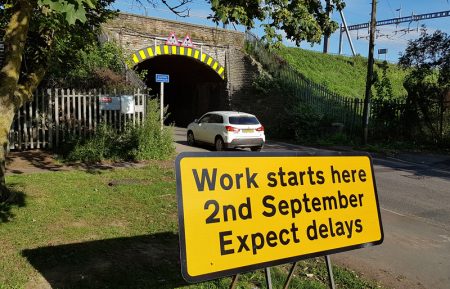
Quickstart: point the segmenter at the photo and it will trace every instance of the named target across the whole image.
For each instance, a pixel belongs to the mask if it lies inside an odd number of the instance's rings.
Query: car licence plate
[[[243,129],[243,131],[242,129],[243,133],[252,133],[255,131],[252,129]]]

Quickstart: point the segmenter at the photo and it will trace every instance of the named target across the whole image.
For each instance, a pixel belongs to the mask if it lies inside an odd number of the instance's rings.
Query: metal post
[[[339,55],[343,54],[342,53],[342,42],[343,38],[342,40],[343,36],[343,26],[341,23],[340,28],[339,44]]]
[[[368,59],[368,65],[366,83],[366,87],[364,103],[363,118],[363,133],[362,140],[363,144],[367,144],[368,134],[369,113],[370,105],[370,100],[371,90],[373,79],[374,49],[375,34],[376,24],[376,8],[377,2],[376,0],[372,0],[372,8],[370,28],[369,50]]]
[[[329,284],[331,289],[335,289],[336,288],[335,285],[333,273],[332,268],[331,261],[329,255],[326,255],[325,258],[328,274],[329,280]]]
[[[161,126],[161,130],[163,129],[164,121],[164,82],[160,82],[160,116]]]
[[[236,287],[239,275],[240,274],[237,274],[233,276],[231,286],[230,284],[230,289],[235,289]]]
[[[340,10],[340,15],[344,25],[344,29],[346,33],[348,39],[352,52],[353,56],[356,56],[355,50],[349,33],[348,27],[346,22],[345,17],[342,10]]]
[[[266,269],[265,267],[265,272],[266,280],[267,288],[269,289],[273,289],[272,286],[272,282],[271,278],[270,269],[268,266]]]
[[[287,289],[293,276],[293,274],[295,270],[297,263],[298,262],[294,262],[292,266],[288,275],[288,277],[283,288],[286,289]]]

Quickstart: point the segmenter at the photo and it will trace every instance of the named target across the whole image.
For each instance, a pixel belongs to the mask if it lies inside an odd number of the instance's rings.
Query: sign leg
[[[233,276],[231,286],[230,284],[230,289],[235,289],[237,285],[239,274],[237,274]]]
[[[268,289],[273,289],[272,286],[272,282],[271,278],[270,269],[271,268],[267,267],[265,269],[266,282],[267,286]]]
[[[334,279],[332,268],[331,261],[329,255],[326,255],[325,258],[328,274],[329,280],[329,284],[331,289],[336,289]]]
[[[160,85],[160,116],[161,126],[161,130],[163,129],[164,121],[164,82],[161,82]]]
[[[287,289],[293,276],[293,274],[295,270],[297,263],[298,262],[295,262],[293,263],[288,276],[288,279],[287,279],[283,288],[286,289]]]

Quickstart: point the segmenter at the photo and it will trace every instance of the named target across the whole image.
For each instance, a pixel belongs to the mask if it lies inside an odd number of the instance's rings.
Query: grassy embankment
[[[284,47],[276,53],[289,63],[294,68],[309,79],[319,84],[323,85],[342,96],[356,98],[364,98],[367,69],[367,59],[362,57],[350,57],[326,54],[297,48],[288,47]],[[402,70],[394,64],[389,64],[388,75],[392,85],[394,97],[399,98],[406,96],[406,91],[403,86],[403,82],[406,72]],[[382,70],[375,64],[375,71],[378,71],[381,77]],[[382,63],[377,60],[376,63]]]
[[[16,205],[0,204],[0,289],[23,288],[80,288],[181,288],[197,289],[201,288],[220,289],[229,288],[231,277],[192,285],[188,285],[181,277],[180,270],[177,228],[177,206],[173,162],[153,162],[146,167],[111,170],[78,171],[42,173],[8,176],[6,181],[16,193]],[[290,288],[327,288],[326,282],[327,278],[323,257],[300,262]],[[379,288],[377,284],[363,280],[351,271],[335,267],[336,282],[339,288]],[[263,270],[245,274],[240,279],[238,288],[261,288],[265,287]],[[277,266],[272,269],[274,288],[281,288],[287,275],[288,266]]]

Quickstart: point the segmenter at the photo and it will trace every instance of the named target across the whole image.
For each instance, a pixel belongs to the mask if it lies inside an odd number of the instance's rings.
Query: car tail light
[[[265,127],[261,126],[255,129],[257,130],[255,131],[262,132],[264,131],[264,128]]]
[[[240,131],[239,129],[232,126],[225,126],[226,130],[229,132],[236,132],[236,133]]]

